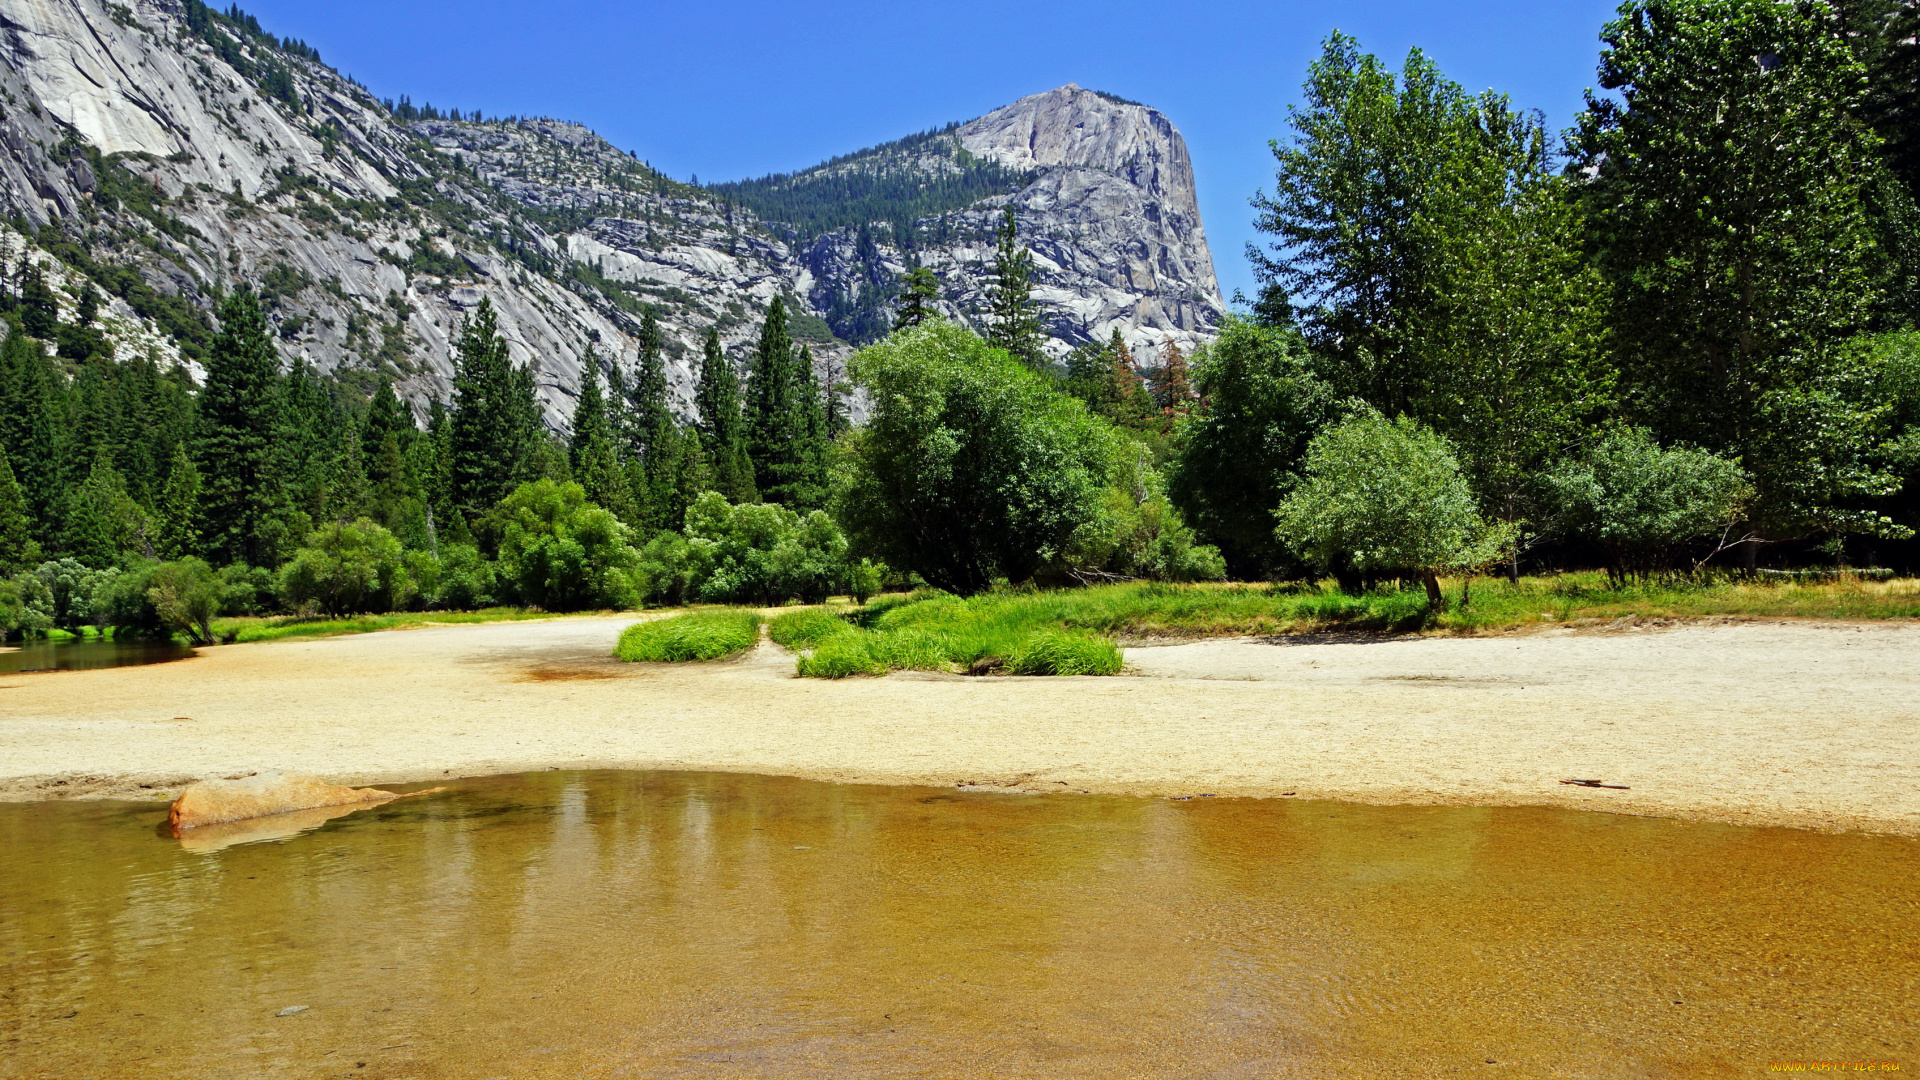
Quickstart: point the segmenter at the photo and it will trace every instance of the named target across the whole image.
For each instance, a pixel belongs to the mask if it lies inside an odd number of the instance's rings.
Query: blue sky
[[[1164,111],[1186,136],[1194,160],[1202,211],[1224,292],[1253,288],[1242,250],[1255,234],[1247,197],[1272,180],[1268,140],[1286,134],[1286,112],[1323,37],[1335,27],[1357,36],[1366,49],[1397,61],[1417,45],[1468,90],[1498,89],[1523,107],[1543,109],[1556,130],[1569,124],[1594,76],[1599,33],[1618,0],[1303,0],[1291,4],[1207,3],[1196,5],[993,0],[965,5],[878,3],[799,4],[745,0],[619,3],[561,0],[533,3],[474,0],[254,0],[241,4],[270,30],[315,44],[327,62],[385,96],[495,114],[548,115],[579,121],[678,179],[726,180],[803,167],[833,155],[984,112],[1025,95],[1073,82],[1143,102]]]

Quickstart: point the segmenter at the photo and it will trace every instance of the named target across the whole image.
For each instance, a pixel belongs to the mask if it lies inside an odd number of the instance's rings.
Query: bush
[[[99,582],[92,601],[94,621],[103,626],[112,626],[117,634],[136,635],[158,635],[164,630],[163,621],[148,593],[154,576],[161,564],[142,560],[122,568],[118,573]]]
[[[119,574],[117,570],[95,570],[70,557],[42,563],[33,573],[41,587],[31,590],[26,602],[37,607],[36,621],[61,630],[74,631],[95,620],[95,599],[101,588]]]
[[[879,563],[867,558],[861,558],[858,563],[849,567],[847,577],[847,589],[857,603],[864,604],[875,594],[880,591],[886,578],[888,569],[884,563]]]
[[[472,544],[448,544],[441,547],[439,562],[438,589],[429,594],[431,604],[438,608],[456,610],[477,610],[494,604],[495,568]]]
[[[404,606],[413,596],[413,587],[405,568],[401,544],[388,530],[364,517],[350,523],[334,523],[315,530],[279,573],[279,592],[287,604],[295,609],[312,606],[333,617],[346,613],[382,613]]]
[[[44,632],[52,627],[44,611],[51,606],[50,598],[44,596],[45,586],[33,572],[23,571],[12,579],[0,580],[0,640]]]
[[[639,565],[647,584],[646,603],[678,606],[687,602],[711,574],[713,562],[712,545],[695,545],[678,532],[662,531],[649,540],[639,554]]]
[[[603,608],[624,609],[637,606],[647,589],[639,574],[639,556],[628,542],[630,530],[609,511],[588,502],[581,485],[544,479],[522,485],[491,511],[487,527],[500,535],[497,581],[513,590],[522,603],[555,612]]]
[[[1706,535],[1727,529],[1740,518],[1753,492],[1739,464],[1700,450],[1660,448],[1645,429],[1628,428],[1608,435],[1593,446],[1582,460],[1559,469],[1549,480],[1564,508],[1569,528],[1605,547],[1611,559],[1610,574],[1617,580],[1672,570],[1688,545]]]
[[[159,623],[168,630],[185,633],[196,645],[211,645],[215,640],[211,622],[219,612],[223,590],[221,578],[208,564],[197,558],[190,557],[156,566],[146,577],[149,582],[146,595]]]
[[[670,662],[715,660],[750,649],[757,641],[761,619],[757,612],[746,609],[690,613],[635,624],[622,633],[613,654],[620,660],[630,662]]]
[[[250,616],[270,613],[278,609],[278,586],[274,573],[265,567],[253,567],[243,563],[233,563],[219,571],[222,589],[220,603],[220,614],[227,616]]]
[[[1123,661],[1118,648],[1109,640],[1082,632],[1050,629],[1042,629],[1030,635],[1007,660],[1007,669],[1015,675],[1114,675],[1122,669]]]
[[[703,493],[688,510],[686,517],[689,564],[704,562],[712,568],[697,587],[698,598],[710,602],[747,602],[771,604],[794,600],[815,604],[833,593],[846,574],[847,541],[831,517],[818,510],[803,517],[779,504],[730,504],[718,492]]]
[[[1418,575],[1426,584],[1430,607],[1438,612],[1446,606],[1437,579],[1441,571],[1482,565],[1496,559],[1509,539],[1506,530],[1488,528],[1479,516],[1474,496],[1446,439],[1409,417],[1391,421],[1369,412],[1323,432],[1310,443],[1304,466],[1304,479],[1280,504],[1275,534],[1302,556],[1326,569],[1344,562],[1361,571],[1406,572]]]

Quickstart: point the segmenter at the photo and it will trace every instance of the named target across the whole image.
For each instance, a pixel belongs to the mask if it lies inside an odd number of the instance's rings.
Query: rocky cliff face
[[[773,296],[796,301],[796,333],[830,369],[852,351],[848,311],[866,304],[868,331],[910,258],[941,275],[949,315],[974,318],[989,275],[998,209],[1011,200],[1037,261],[1037,293],[1059,352],[1119,329],[1138,348],[1203,340],[1223,309],[1194,202],[1191,168],[1179,133],[1156,111],[1071,87],[1028,98],[899,153],[897,166],[931,175],[992,172],[994,189],[949,197],[935,217],[803,231],[760,217],[743,198],[673,182],[579,126],[549,120],[404,122],[361,86],[243,22],[188,12],[179,0],[0,0],[0,206],[67,263],[53,281],[72,298],[90,277],[112,296],[106,330],[120,347],[192,364],[210,339],[215,295],[245,282],[262,291],[286,361],[307,363],[362,391],[387,376],[417,405],[451,394],[450,345],[463,318],[490,296],[517,363],[531,364],[551,425],[565,424],[588,348],[622,366],[634,363],[641,311],[656,309],[666,335],[670,378],[684,414],[691,414],[692,361],[708,326],[718,326],[732,356],[743,357]],[[16,266],[19,237],[0,245]]]

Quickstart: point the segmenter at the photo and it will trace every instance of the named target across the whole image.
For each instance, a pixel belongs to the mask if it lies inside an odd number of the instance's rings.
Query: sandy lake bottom
[[[556,771],[455,781],[448,791],[335,818],[278,840],[188,846],[159,834],[160,804],[82,801],[0,804],[0,1078],[902,1077],[1759,1076],[1783,1061],[1893,1061],[1920,1070],[1920,843],[1913,839],[1654,819],[1545,807],[1368,806],[1319,801],[1000,794],[693,772]]]

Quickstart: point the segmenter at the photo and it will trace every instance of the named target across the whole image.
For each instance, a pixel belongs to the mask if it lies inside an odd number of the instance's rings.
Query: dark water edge
[[[109,638],[55,642],[43,640],[28,641],[15,648],[0,649],[0,674],[95,669],[169,662],[193,656],[195,651],[189,646],[171,641],[131,638]]]
[[[325,820],[299,835],[194,849],[160,835],[155,804],[77,802],[0,805],[0,1077],[134,1077],[1451,1076],[1714,1077],[1762,1075],[1777,1061],[1891,1061],[1920,1070],[1920,843],[1907,839],[1679,822],[1542,808],[1381,807],[1299,801],[995,795],[922,788],[856,787],[731,773],[550,772],[457,781],[452,790]]]

